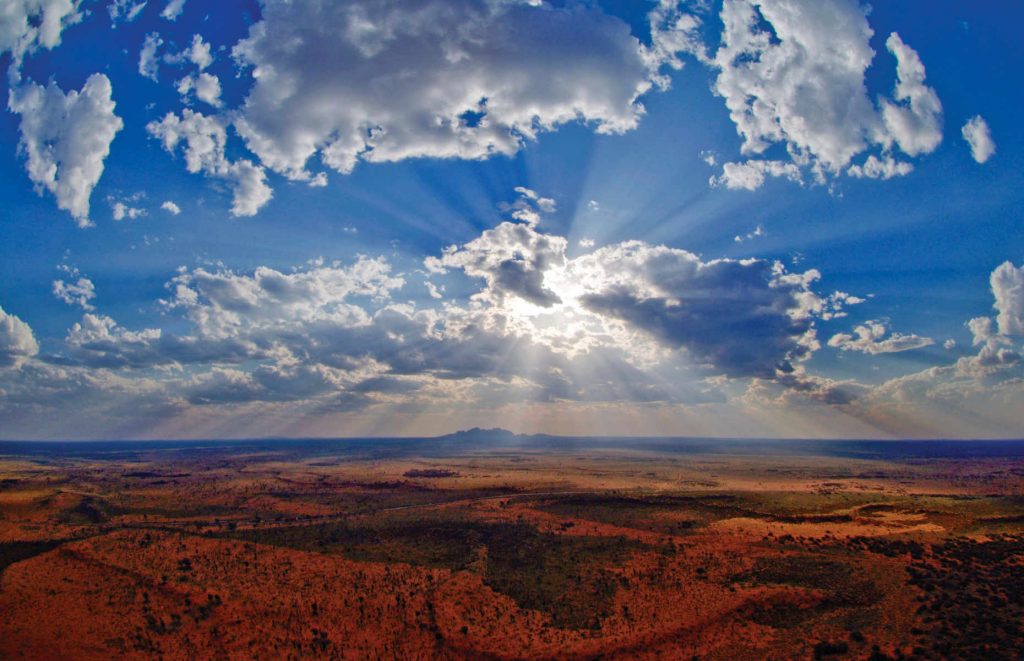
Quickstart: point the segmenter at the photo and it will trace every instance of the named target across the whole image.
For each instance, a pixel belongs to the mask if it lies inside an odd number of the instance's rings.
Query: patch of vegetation
[[[70,525],[85,525],[100,524],[109,521],[111,517],[121,513],[119,509],[103,499],[87,496],[81,499],[77,505],[64,511],[60,517],[61,522]]]
[[[739,516],[755,516],[759,513],[734,505],[733,495],[623,495],[577,494],[535,504],[536,509],[558,515],[626,527],[678,534],[720,519]],[[685,518],[669,518],[664,515],[673,514],[684,514]]]
[[[762,494],[670,494],[648,495],[574,495],[538,504],[537,509],[561,515],[623,526],[677,534],[689,528],[702,526],[724,518],[745,517],[784,523],[846,523],[854,520],[853,515],[836,511],[866,505],[870,507],[880,496],[869,494],[766,493]],[[686,513],[687,518],[682,520],[664,515],[674,513]]]
[[[540,533],[526,526],[514,525],[497,527],[488,543],[486,583],[492,588],[513,598],[520,606],[549,613],[557,627],[576,629],[581,628],[598,629],[601,619],[610,614],[610,607],[619,585],[616,576],[602,568],[611,563],[621,563],[636,545],[619,538],[560,536]]]
[[[883,596],[880,589],[870,579],[855,571],[853,567],[840,561],[819,555],[802,554],[759,558],[752,569],[732,577],[734,581],[758,584],[790,585],[822,591],[825,595],[820,608],[859,607],[869,606],[879,601]]]
[[[858,511],[861,514],[869,515],[878,513],[893,512],[898,511],[896,507],[893,505],[885,503],[880,503],[876,504],[871,504],[860,507]]]
[[[159,518],[168,518],[177,519],[209,517],[231,517],[239,514],[240,508],[194,502],[183,502],[178,506],[136,506],[119,509],[120,514],[144,516]]]
[[[922,557],[926,550],[925,544],[912,540],[891,539],[882,537],[851,537],[846,544],[847,548],[856,551],[867,551],[889,557],[901,557],[909,554],[913,558],[918,559]]]
[[[909,582],[922,590],[918,613],[929,630],[919,632],[919,645],[927,658],[966,658],[1005,659],[1018,658],[1024,645],[1024,534],[998,536],[986,542],[967,538],[956,538],[931,547],[929,556],[908,566]]]
[[[831,492],[827,493],[766,491],[762,492],[737,494],[735,505],[757,512],[762,516],[770,516],[782,521],[784,517],[806,517],[805,521],[814,521],[813,517],[846,516],[836,511],[866,506],[870,507],[891,499],[890,496],[874,493],[848,492]]]
[[[819,609],[803,607],[795,603],[777,602],[773,603],[752,605],[744,610],[745,618],[755,623],[779,629],[783,629],[797,626],[819,614]]]
[[[42,541],[20,542],[0,542],[0,575],[9,566],[17,562],[28,559],[51,550],[59,546],[62,542],[50,540]]]
[[[911,498],[920,511],[926,515],[928,521],[942,526],[955,535],[961,535],[969,533],[1002,532],[1016,532],[1024,518],[1024,498],[1017,496],[924,496]]]
[[[849,650],[849,645],[843,641],[834,642],[830,641],[821,641],[815,645],[813,651],[814,659],[824,659],[833,656],[846,654]]]
[[[445,469],[412,469],[405,472],[403,476],[407,478],[439,478],[458,477],[459,473],[456,471]]]
[[[811,515],[773,515],[769,518],[773,521],[785,523],[847,523],[853,521],[853,517],[845,514],[813,514]]]
[[[630,553],[643,545],[623,538],[567,536],[541,532],[531,526],[520,523],[487,523],[449,519],[420,519],[392,518],[364,523],[345,522],[237,531],[230,536],[249,541],[323,553],[340,553],[354,560],[394,563],[401,562],[456,571],[467,569],[482,571],[485,583],[495,591],[511,597],[521,607],[549,613],[555,626],[568,629],[599,628],[601,620],[608,615],[619,582],[608,567],[624,562]]]

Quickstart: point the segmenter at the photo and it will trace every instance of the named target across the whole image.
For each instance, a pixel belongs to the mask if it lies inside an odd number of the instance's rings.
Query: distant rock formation
[[[454,433],[439,437],[439,440],[452,441],[460,441],[489,442],[498,443],[503,442],[520,441],[531,437],[528,435],[517,434],[508,430],[500,428],[491,428],[487,429],[476,427],[466,430],[461,430]]]

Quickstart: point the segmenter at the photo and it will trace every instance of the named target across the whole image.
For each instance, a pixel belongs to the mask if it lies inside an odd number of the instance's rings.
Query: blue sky
[[[0,17],[0,64],[6,71],[7,112],[0,114],[0,224],[0,436],[7,438],[141,438],[435,434],[481,424],[529,432],[738,436],[1019,437],[1024,409],[1024,258],[1019,75],[1010,64],[1024,59],[1013,28],[1024,15],[1017,3],[893,2],[870,6],[855,0],[727,0],[723,2],[543,2],[479,0],[307,2],[14,0]]]

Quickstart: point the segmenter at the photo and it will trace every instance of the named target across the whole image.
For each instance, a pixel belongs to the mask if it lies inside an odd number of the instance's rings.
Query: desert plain
[[[0,659],[303,659],[1017,659],[1024,647],[1024,442],[832,442],[663,439],[563,439],[474,430],[436,439],[114,443],[0,443]]]

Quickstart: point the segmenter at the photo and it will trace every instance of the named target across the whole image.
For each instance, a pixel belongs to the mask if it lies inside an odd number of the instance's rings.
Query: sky
[[[425,436],[481,425],[527,433],[798,438],[1004,438],[1024,435],[1024,180],[1020,25],[1024,4],[897,0],[871,5],[855,0],[6,0],[0,4],[0,59],[6,103],[0,128],[0,439],[88,439]]]

